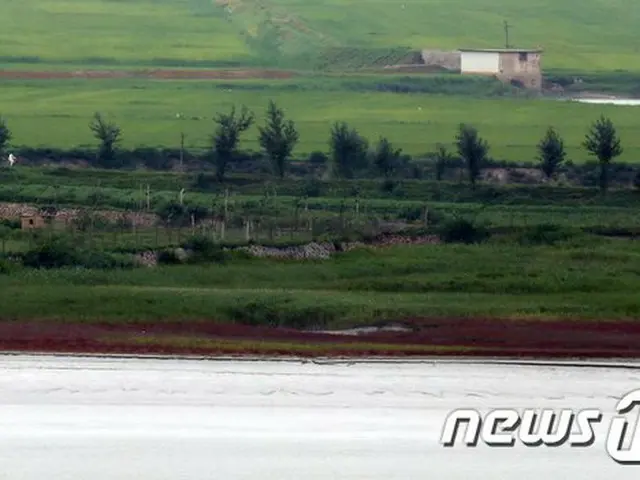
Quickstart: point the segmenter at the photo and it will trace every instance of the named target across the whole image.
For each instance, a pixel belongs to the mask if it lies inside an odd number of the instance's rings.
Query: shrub
[[[296,308],[290,304],[291,300],[264,299],[266,300],[254,300],[239,306],[229,307],[227,313],[234,322],[244,325],[304,329],[313,329],[326,328],[329,323],[336,318],[336,312],[318,307]]]
[[[190,258],[190,263],[200,263],[204,262],[225,263],[227,259],[226,253],[219,244],[215,243],[212,239],[204,236],[194,236],[185,242],[183,246],[186,250],[190,250],[194,253]]]
[[[184,263],[186,257],[181,256],[179,251],[183,249],[166,249],[159,251],[157,259],[159,264],[168,265],[175,265]]]
[[[396,187],[397,183],[397,182],[392,179],[384,179],[380,184],[379,188],[381,193],[386,194],[392,194],[392,193]]]
[[[309,156],[308,160],[312,165],[319,166],[324,166],[328,162],[328,158],[326,154],[322,152],[318,151],[313,151]]]
[[[308,197],[312,198],[321,196],[323,191],[323,185],[321,181],[315,178],[311,177],[306,180],[305,181],[302,186],[302,195]]]
[[[476,243],[480,243],[487,240],[490,236],[490,232],[485,227],[479,226],[468,220],[464,219],[455,219],[445,222],[443,225],[440,232],[440,236],[443,242],[448,243],[464,243],[469,244]]]
[[[414,207],[409,206],[402,208],[398,215],[398,218],[406,220],[408,222],[414,222],[424,218],[424,209],[420,207]]]
[[[7,275],[12,273],[19,269],[21,265],[19,262],[10,260],[5,258],[0,258],[0,275]]]
[[[37,268],[58,268],[74,266],[78,267],[102,269],[123,268],[132,268],[134,265],[133,259],[129,256],[121,254],[113,254],[98,250],[89,250],[77,248],[70,238],[60,236],[49,239],[37,239],[37,243],[36,247],[26,252],[23,257],[23,264],[28,267]]]
[[[23,262],[25,266],[36,268],[58,268],[66,266],[72,266],[82,262],[80,259],[81,254],[80,250],[76,249],[68,239],[61,237],[54,237],[48,241],[36,237],[37,246],[25,253]]]
[[[554,224],[540,224],[530,227],[526,227],[519,237],[518,240],[520,244],[527,245],[552,245],[557,243],[569,241],[581,233],[580,232],[569,228]]]
[[[8,219],[0,219],[0,230],[2,230],[2,227],[7,227],[5,228],[13,230],[17,229],[21,229],[21,224],[20,220]]]

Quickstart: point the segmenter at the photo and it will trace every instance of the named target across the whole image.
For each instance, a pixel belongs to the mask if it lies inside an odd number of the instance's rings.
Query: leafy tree
[[[600,189],[604,192],[607,190],[609,181],[609,166],[612,159],[622,154],[623,150],[615,128],[611,120],[602,114],[592,125],[583,142],[583,146],[589,153],[597,158],[600,164],[600,172],[599,181]]]
[[[399,167],[402,149],[395,149],[392,144],[387,138],[381,137],[377,146],[376,150],[373,155],[373,164],[378,173],[384,177],[387,178],[391,177],[397,168]]]
[[[357,171],[365,169],[367,165],[367,155],[368,143],[366,139],[360,136],[355,129],[350,129],[348,125],[344,122],[336,122],[332,128],[330,138],[330,142],[331,157],[333,164],[333,172],[336,176],[344,178],[352,178]]]
[[[7,146],[12,137],[11,131],[9,129],[4,118],[0,116],[0,155],[4,153]]]
[[[475,187],[476,182],[480,174],[483,164],[486,160],[489,149],[488,143],[479,137],[476,129],[470,125],[460,124],[458,133],[456,137],[456,144],[459,155],[465,161],[472,186]]]
[[[293,150],[299,139],[299,135],[297,130],[293,121],[284,119],[284,113],[282,109],[278,108],[274,102],[270,101],[268,106],[267,115],[267,121],[265,127],[259,127],[259,142],[269,158],[274,171],[281,179],[285,175],[287,164]]]
[[[566,156],[563,140],[553,127],[549,127],[544,136],[540,141],[537,147],[538,151],[538,159],[540,162],[540,167],[545,176],[550,179],[554,176],[558,169],[564,161]]]
[[[214,119],[217,125],[214,135],[212,137],[213,148],[215,156],[216,172],[217,181],[223,182],[228,164],[232,161],[235,154],[239,140],[240,134],[250,128],[254,120],[254,115],[243,105],[240,115],[236,119],[236,110],[234,105],[229,113],[225,114],[218,114]]]
[[[96,112],[89,126],[94,135],[100,142],[97,157],[97,161],[99,165],[105,168],[117,168],[116,155],[116,146],[120,140],[121,134],[121,129],[116,125],[105,120],[100,113]]]
[[[435,156],[435,172],[437,181],[441,181],[444,176],[445,171],[448,163],[451,158],[451,155],[443,144],[438,144],[436,149]]]

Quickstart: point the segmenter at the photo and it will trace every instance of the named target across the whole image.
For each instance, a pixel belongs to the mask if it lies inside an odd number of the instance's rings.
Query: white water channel
[[[0,356],[0,479],[7,480],[206,480],[417,479],[503,480],[604,479],[640,479],[640,467],[618,465],[607,456],[604,445],[608,419],[621,395],[640,386],[640,370],[617,368],[587,368],[574,366],[486,364],[457,362],[320,364],[299,362],[213,361],[31,356]],[[442,447],[438,441],[447,412],[459,406],[486,409],[500,407],[527,408],[602,408],[606,412],[594,445],[586,448],[541,448]]]

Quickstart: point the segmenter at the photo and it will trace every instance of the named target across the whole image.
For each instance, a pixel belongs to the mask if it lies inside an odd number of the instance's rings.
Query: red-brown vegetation
[[[551,358],[570,357],[606,358],[611,357],[640,358],[640,323],[633,321],[538,320],[472,318],[466,319],[414,319],[401,322],[414,330],[410,332],[378,332],[354,336],[235,325],[219,325],[204,321],[179,323],[173,322],[123,324],[113,323],[86,323],[50,321],[0,321],[0,350],[30,352],[215,355],[226,354],[254,355],[265,354],[272,355],[361,357],[366,356],[467,355]],[[314,345],[318,348],[299,352],[294,345]],[[171,341],[186,338],[212,341],[206,342]]]

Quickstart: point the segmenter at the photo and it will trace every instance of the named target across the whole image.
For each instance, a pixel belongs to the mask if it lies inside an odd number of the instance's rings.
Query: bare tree
[[[217,125],[214,135],[212,137],[213,149],[215,156],[216,174],[218,181],[222,182],[225,176],[228,164],[232,161],[236,153],[237,147],[241,133],[249,129],[253,123],[254,119],[254,115],[243,105],[240,114],[236,119],[236,110],[234,105],[228,114],[218,114],[213,118]]]
[[[105,168],[117,168],[116,155],[116,146],[120,140],[121,134],[121,129],[116,125],[105,120],[100,113],[96,112],[89,126],[94,135],[100,142],[97,157],[98,164]]]
[[[604,193],[607,190],[609,181],[608,171],[611,160],[622,154],[623,150],[615,128],[611,120],[602,114],[592,125],[584,140],[583,145],[588,152],[597,158],[600,164],[600,176],[599,180],[600,188]]]
[[[299,139],[299,135],[294,123],[292,120],[285,120],[284,115],[284,111],[276,106],[275,102],[270,101],[268,106],[266,126],[259,128],[259,141],[261,146],[265,151],[270,160],[274,173],[283,178],[285,174],[287,165],[292,152]]]

